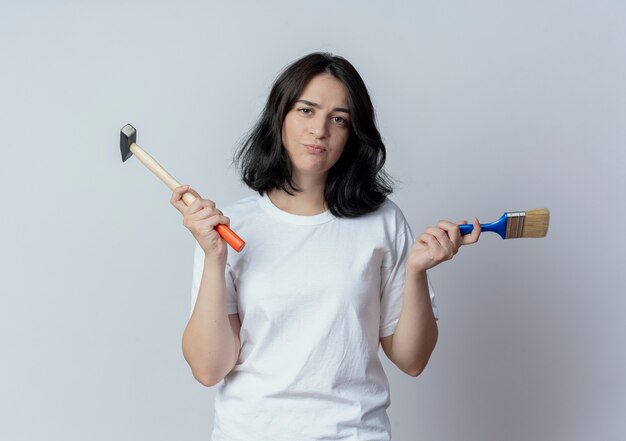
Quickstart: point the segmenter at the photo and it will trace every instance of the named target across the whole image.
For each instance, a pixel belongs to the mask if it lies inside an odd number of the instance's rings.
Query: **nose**
[[[326,137],[327,133],[326,120],[323,118],[311,118],[311,124],[309,130],[310,134],[314,135],[316,139],[321,139]]]

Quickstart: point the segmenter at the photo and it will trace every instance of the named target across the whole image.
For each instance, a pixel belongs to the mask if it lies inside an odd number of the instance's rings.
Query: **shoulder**
[[[395,202],[388,198],[387,197],[381,206],[378,210],[384,216],[404,219],[404,214],[400,208]]]
[[[245,197],[233,202],[227,204],[221,207],[218,207],[225,215],[230,217],[233,216],[239,217],[250,213],[258,209],[259,205],[260,195],[256,193]]]
[[[230,220],[230,228],[245,241],[253,240],[263,233],[260,220],[263,218],[264,210],[261,204],[262,197],[257,192],[225,205],[216,207]]]
[[[384,202],[374,211],[358,217],[350,219],[346,223],[351,223],[355,231],[362,229],[373,236],[378,237],[385,240],[385,242],[393,241],[399,236],[406,234],[412,237],[412,233],[409,225],[401,209],[395,202],[387,197]]]
[[[388,198],[386,198],[379,208],[372,212],[362,216],[365,221],[382,222],[399,228],[407,223],[406,219],[401,209],[395,202]]]

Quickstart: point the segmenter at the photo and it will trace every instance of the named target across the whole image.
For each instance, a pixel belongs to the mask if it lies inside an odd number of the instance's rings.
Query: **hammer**
[[[147,153],[136,144],[136,130],[132,125],[128,124],[121,129],[120,138],[120,148],[123,162],[130,158],[133,154],[151,171],[158,177],[172,190],[182,185],[177,181]],[[218,224],[215,229],[219,234],[235,251],[240,252],[246,243],[226,225],[222,224]],[[197,198],[192,194],[188,192],[182,196],[183,201],[188,207]]]

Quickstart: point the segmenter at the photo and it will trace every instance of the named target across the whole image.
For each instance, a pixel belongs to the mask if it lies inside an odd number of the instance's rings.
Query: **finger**
[[[214,205],[206,205],[205,207],[194,213],[189,215],[190,220],[195,221],[204,220],[216,215],[224,215],[220,210],[216,209]]]
[[[230,224],[230,220],[228,217],[221,215],[216,215],[204,220],[197,225],[201,231],[207,231],[215,229],[216,226],[221,224],[229,226]]]
[[[197,198],[188,206],[187,211],[187,215],[191,216],[199,211],[205,206],[203,200],[200,198],[195,197]]]
[[[179,194],[181,195],[189,189],[190,185],[184,184],[186,185],[181,185],[175,188],[174,187],[173,193],[175,194]]]
[[[430,243],[430,239],[434,237],[431,234],[424,232],[417,238],[417,241],[426,245],[427,245]]]
[[[230,218],[227,217],[222,214],[220,214],[220,215],[216,217],[216,222],[214,226],[220,225],[224,225],[229,226],[230,224]]]
[[[452,245],[449,239],[445,233],[443,235],[445,238],[429,234],[430,233],[425,233],[420,236],[419,240],[423,243],[426,244],[429,250],[429,256],[433,264],[436,265],[443,261],[451,259],[454,254],[452,250]],[[443,244],[447,242],[447,245]]]
[[[479,220],[475,217],[473,221],[473,227],[474,227],[471,233],[466,235],[462,237],[462,245],[467,245],[472,244],[477,242],[480,236],[482,230],[481,227]]]
[[[193,189],[189,186],[187,186],[187,190],[183,192],[181,196],[182,200],[187,206],[192,207],[193,205],[192,213],[200,209],[202,205],[194,204],[196,201],[200,201],[202,199],[200,195]]]
[[[444,236],[447,237],[446,231],[438,227],[427,227],[424,232],[431,235],[435,237],[440,237],[443,239]]]
[[[452,241],[447,231],[438,226],[436,227],[431,227],[427,228],[425,232],[435,237],[439,244],[445,252],[446,255],[451,253],[453,256],[458,248]],[[453,224],[449,223],[451,225],[455,228],[459,228]],[[447,229],[448,227],[446,224],[445,226]]]
[[[199,198],[201,197],[196,197],[194,201],[190,204],[187,213],[191,216],[196,214],[202,210],[207,207],[213,209],[216,207],[214,202],[210,200]],[[194,219],[198,219],[196,216]]]
[[[429,248],[431,256],[435,254],[437,250],[441,248],[441,245],[438,239],[433,235],[427,232],[426,232],[419,236],[418,240]]]
[[[437,224],[436,226],[447,231],[447,230],[455,228],[457,226],[456,224],[446,220],[440,220]]]
[[[182,200],[182,196],[185,192],[189,186],[180,186],[174,189],[170,200],[171,204],[180,212],[184,214],[187,207],[185,203]]]
[[[443,229],[447,234],[453,246],[453,252],[455,255],[461,244],[461,237],[460,230],[457,224],[444,220],[438,221],[437,227]]]
[[[202,199],[202,198],[199,193],[189,186],[187,192],[191,193],[196,199]]]

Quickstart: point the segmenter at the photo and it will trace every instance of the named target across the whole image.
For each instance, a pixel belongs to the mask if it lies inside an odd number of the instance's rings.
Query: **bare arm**
[[[181,186],[174,190],[171,201],[172,205],[183,214],[183,223],[191,232],[204,252],[203,272],[194,309],[184,332],[182,342],[183,354],[196,379],[205,386],[212,386],[222,380],[233,367],[238,359],[240,347],[239,335],[240,325],[238,314],[228,316],[226,302],[226,293],[225,270],[227,255],[226,243],[213,228],[218,224],[229,224],[230,220],[216,207],[214,202],[201,198],[199,194],[187,186]],[[185,192],[191,193],[197,198],[188,208],[181,198]]]
[[[458,224],[467,223],[463,221],[456,224],[446,221],[440,221],[436,227],[430,227],[416,240],[411,249],[406,263],[406,276],[402,310],[395,332],[392,336],[381,338],[381,346],[390,360],[406,373],[412,376],[418,376],[426,366],[436,344],[438,336],[438,329],[432,309],[427,279],[426,270],[452,258],[457,253],[460,246],[474,243],[478,241],[481,230],[478,219],[474,219],[474,229],[472,233],[462,237],[459,231]]]
[[[233,368],[239,356],[240,346],[239,332],[240,324],[238,314],[227,315],[224,273],[218,265],[212,264],[205,259],[204,269],[195,306],[184,332],[182,342],[183,354],[192,371],[195,378],[202,384],[206,386],[213,386],[223,379]]]
[[[426,273],[414,274],[407,272],[401,315],[393,335],[381,339],[381,345],[388,358],[405,373],[412,376],[417,376],[423,371],[435,347],[438,336],[438,329],[432,309],[432,305],[428,288]]]

